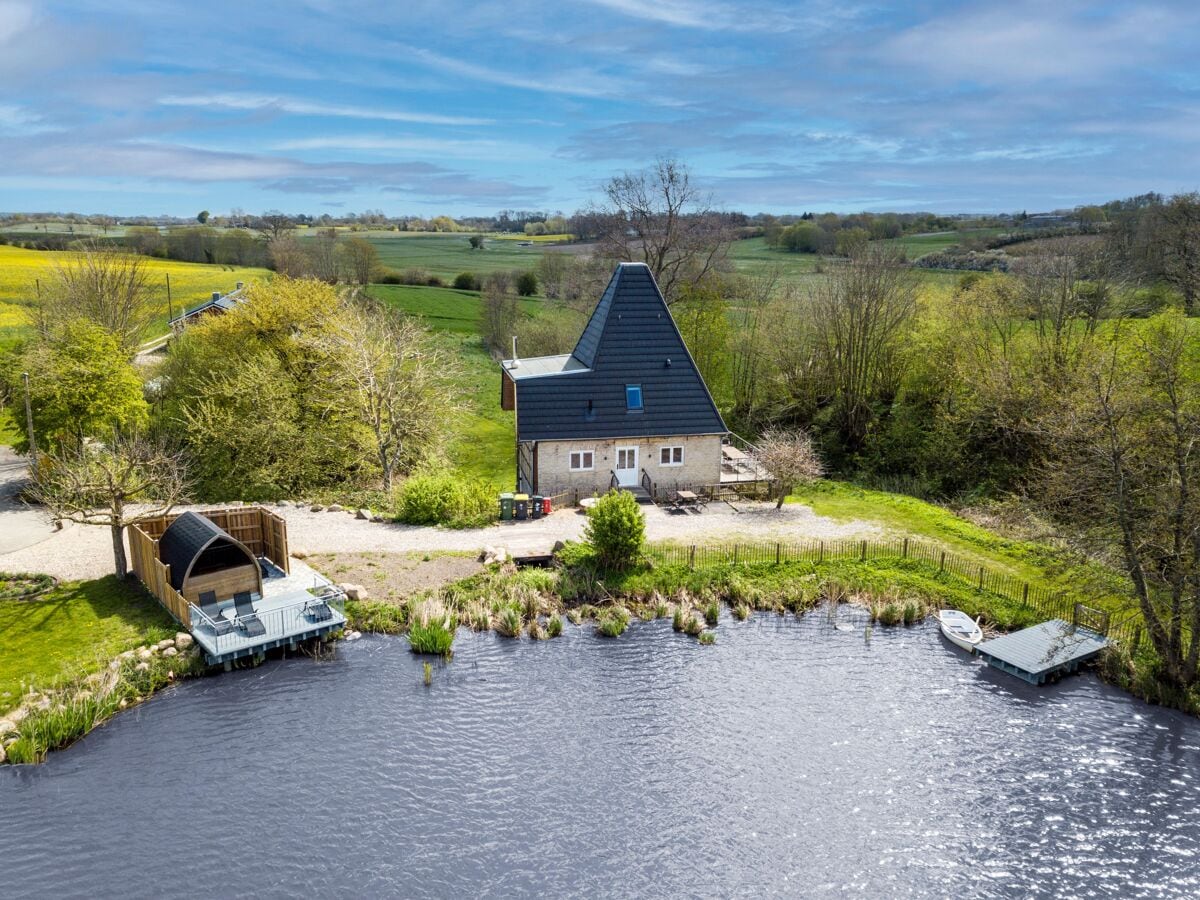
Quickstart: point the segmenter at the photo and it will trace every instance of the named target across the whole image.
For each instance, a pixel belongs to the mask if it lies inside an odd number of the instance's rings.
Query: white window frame
[[[683,445],[663,445],[659,447],[659,467],[680,467],[684,465],[685,453]],[[668,452],[668,461],[663,463],[663,458],[664,452]],[[676,454],[678,450],[678,461],[673,461]]]
[[[595,449],[579,449],[569,451],[569,470],[572,472],[589,472],[595,470]],[[590,456],[591,465],[583,466],[584,455]],[[577,456],[580,465],[575,465]]]

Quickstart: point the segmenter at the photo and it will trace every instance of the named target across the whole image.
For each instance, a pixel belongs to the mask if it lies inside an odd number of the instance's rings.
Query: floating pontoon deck
[[[1108,639],[1101,633],[1080,625],[1074,625],[1060,619],[1054,619],[1026,629],[978,644],[976,652],[988,665],[1018,677],[1032,684],[1041,685],[1061,674],[1075,672],[1084,663],[1096,657],[1109,645]]]

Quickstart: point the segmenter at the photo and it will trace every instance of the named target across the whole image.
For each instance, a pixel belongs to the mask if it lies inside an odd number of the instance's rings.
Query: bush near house
[[[427,472],[414,475],[406,480],[398,491],[396,506],[396,520],[405,524],[420,525],[433,525],[440,524],[455,528],[477,527],[486,524],[497,517],[497,499],[491,487],[483,481],[464,478],[451,472]]]
[[[596,561],[604,568],[619,571],[629,568],[640,556],[645,534],[645,519],[636,499],[627,491],[613,490],[601,497],[588,513],[589,517],[584,536],[595,552]]]

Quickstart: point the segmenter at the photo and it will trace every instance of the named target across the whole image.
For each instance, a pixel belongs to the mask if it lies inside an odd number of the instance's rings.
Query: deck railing
[[[1136,651],[1144,636],[1142,617],[1135,611],[1116,619],[1082,604],[1079,597],[1066,591],[1036,586],[1022,579],[946,550],[938,545],[910,538],[887,540],[850,540],[791,542],[750,542],[714,545],[657,545],[650,552],[667,564],[685,565],[692,569],[710,567],[852,560],[863,562],[879,559],[912,560],[923,564],[940,576],[954,578],[977,590],[994,594],[1048,619],[1058,618],[1076,625],[1105,633],[1110,640]]]
[[[324,594],[316,594],[308,598],[285,606],[264,610],[255,609],[254,615],[264,627],[264,635],[250,636],[245,632],[243,618],[239,616],[224,620],[232,624],[232,629],[224,634],[217,634],[219,624],[194,604],[189,604],[190,629],[212,655],[218,656],[238,650],[281,640],[319,628],[332,620],[344,622],[346,595],[338,589],[332,588]],[[320,604],[327,606],[336,616],[321,619]]]

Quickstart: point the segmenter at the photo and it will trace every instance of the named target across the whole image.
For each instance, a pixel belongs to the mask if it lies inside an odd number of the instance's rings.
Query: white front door
[[[615,470],[618,482],[621,486],[632,487],[638,485],[638,449],[635,445],[631,447],[616,447],[616,465]]]

